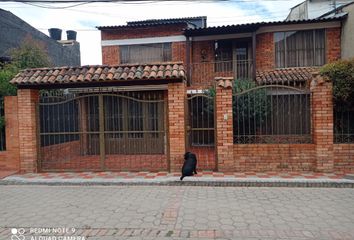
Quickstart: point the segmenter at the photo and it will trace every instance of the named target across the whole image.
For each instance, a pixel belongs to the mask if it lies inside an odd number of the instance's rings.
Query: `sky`
[[[37,6],[22,3],[6,2],[0,2],[0,8],[11,12],[42,32],[48,35],[48,28],[58,28],[63,29],[62,39],[66,39],[65,30],[73,30],[77,31],[77,41],[80,42],[81,60],[81,65],[94,65],[102,63],[101,54],[101,45],[100,32],[94,27],[101,26],[124,25],[128,21],[151,19],[188,17],[199,16],[207,16],[207,22],[208,26],[216,26],[265,21],[270,21],[285,20],[291,8],[304,0],[235,0],[223,1],[211,0],[209,1],[156,1],[148,3],[92,3],[71,7],[74,4],[56,4],[42,3]]]

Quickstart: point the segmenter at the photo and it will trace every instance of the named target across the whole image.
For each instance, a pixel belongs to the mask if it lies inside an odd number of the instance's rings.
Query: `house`
[[[7,100],[7,105],[18,105],[17,119],[26,119],[26,123],[18,120],[19,140],[19,169],[23,172],[72,170],[178,171],[183,163],[183,154],[187,151],[195,151],[199,160],[198,165],[200,169],[219,171],[318,171],[329,172],[354,170],[354,163],[351,154],[354,144],[347,136],[354,136],[350,131],[337,131],[332,127],[335,122],[332,95],[332,83],[316,73],[320,66],[341,58],[341,25],[347,16],[342,15],[319,19],[253,23],[214,27],[206,27],[206,17],[153,20],[130,22],[122,26],[107,26],[97,27],[101,30],[103,65],[23,70],[11,82],[19,87],[18,96]]]
[[[353,0],[334,0],[336,1],[330,0],[306,0],[291,8],[290,12],[287,17],[285,21],[298,20],[305,20],[318,18],[334,10],[342,8],[344,6],[353,2]]]
[[[53,66],[80,66],[80,44],[75,40],[69,40],[53,39],[44,34],[10,12],[0,9],[0,28],[3,32],[0,37],[0,62],[9,61],[9,50],[19,47],[24,40],[29,39],[33,40],[43,46],[47,53]]]
[[[316,19],[326,18],[330,17],[348,15],[342,22],[341,41],[341,57],[344,59],[354,58],[354,49],[352,48],[352,44],[354,40],[354,1],[352,0],[331,1],[327,0],[306,0],[292,8],[286,20],[293,20]]]

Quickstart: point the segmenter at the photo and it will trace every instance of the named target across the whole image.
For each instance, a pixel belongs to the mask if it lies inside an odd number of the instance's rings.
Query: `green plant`
[[[269,105],[266,90],[261,88],[262,89],[253,89],[257,87],[257,85],[254,81],[247,79],[238,79],[233,82],[233,87],[232,91],[233,95],[233,112],[234,116],[246,116],[248,121],[252,119],[257,119],[264,120],[268,109],[269,111]],[[207,95],[214,98],[216,94],[216,90],[214,86],[207,91]]]
[[[328,64],[321,68],[320,73],[324,76],[328,77],[333,83],[333,93],[334,101],[336,105],[343,105],[354,106],[354,59],[350,60],[341,60]]]
[[[0,103],[2,107],[4,103],[2,97],[7,96],[16,95],[17,89],[10,81],[20,70],[27,68],[47,67],[50,66],[50,62],[45,50],[39,43],[31,39],[26,38],[19,48],[13,49],[9,51],[12,61],[9,63],[0,66]],[[0,116],[0,128],[3,128],[5,124],[5,120],[3,116]]]
[[[20,70],[28,68],[34,68],[47,67],[51,66],[51,64],[47,53],[45,49],[41,44],[41,43],[30,38],[28,38],[24,40],[24,42],[17,48],[15,48],[9,51],[11,56],[12,62],[11,64],[19,70]]]

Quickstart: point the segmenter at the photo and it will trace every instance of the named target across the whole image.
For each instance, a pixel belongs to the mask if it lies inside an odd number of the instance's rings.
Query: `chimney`
[[[47,31],[49,31],[49,34],[51,38],[55,40],[60,41],[61,39],[62,30],[57,28],[51,28]]]
[[[76,41],[77,32],[72,30],[68,30],[67,32],[66,30],[67,36],[67,40],[71,40]]]

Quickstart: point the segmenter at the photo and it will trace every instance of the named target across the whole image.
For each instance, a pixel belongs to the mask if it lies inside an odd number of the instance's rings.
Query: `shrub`
[[[350,105],[354,105],[354,59],[349,60],[341,60],[325,65],[320,71],[321,75],[326,76],[333,82],[333,91],[334,103],[337,105],[343,105],[341,104]]]

